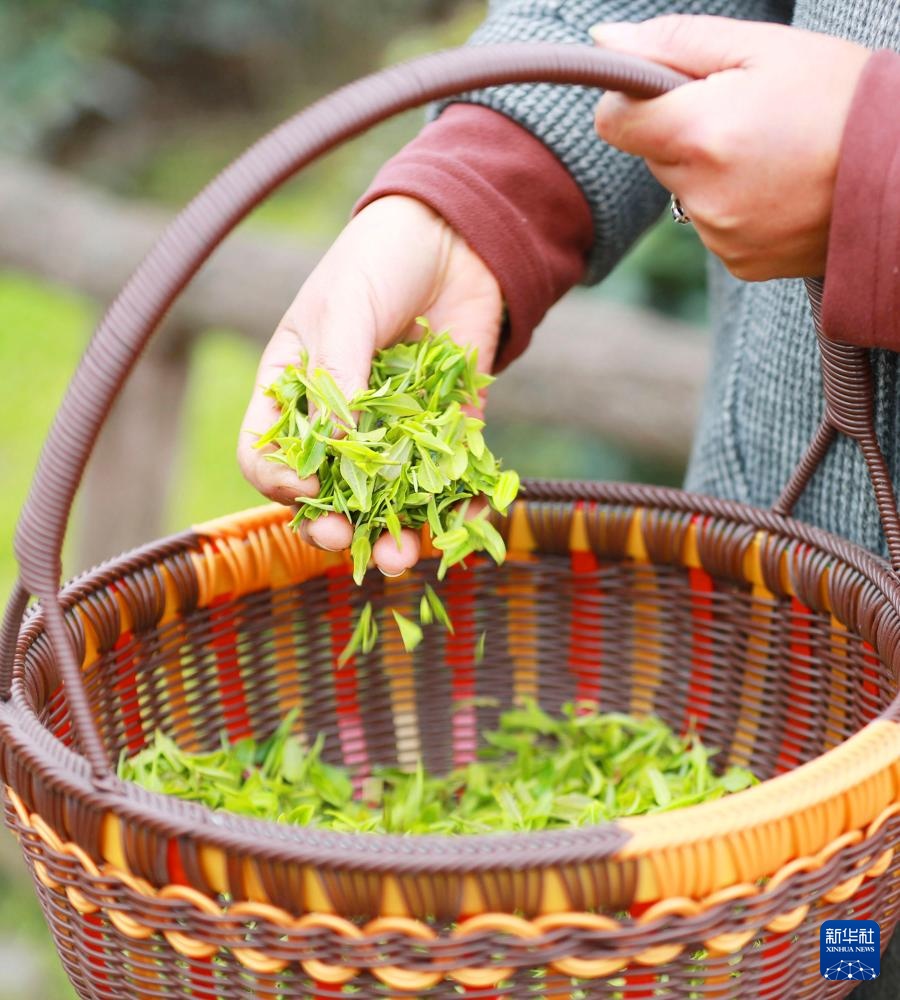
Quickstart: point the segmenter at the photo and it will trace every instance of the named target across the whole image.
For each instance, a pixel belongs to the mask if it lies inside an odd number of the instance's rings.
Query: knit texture
[[[713,335],[712,365],[686,483],[688,489],[766,507],[775,501],[812,436],[822,414],[822,392],[816,344],[802,281],[788,280],[751,284],[737,282],[714,260],[710,265],[710,294]],[[601,142],[593,132],[593,112],[599,93],[590,89],[544,85],[515,85],[468,94],[463,99],[495,108],[528,128],[554,151],[584,192],[591,206],[596,238],[586,281],[594,282],[606,275],[641,233],[657,219],[668,197],[639,160],[620,154]],[[602,20],[641,20],[663,13],[703,13],[791,23],[799,27],[845,37],[874,48],[900,49],[900,11],[897,0],[797,0],[796,4],[770,0],[494,0],[488,18],[472,39],[474,44],[514,41],[547,41],[589,44],[588,27]],[[884,556],[886,549],[865,469],[855,444],[840,439],[794,511],[797,517],[855,541]],[[872,352],[876,389],[876,427],[896,485],[900,485],[900,420],[896,356],[876,350]]]
[[[465,100],[493,108],[518,122],[545,142],[573,175],[592,206],[595,241],[585,281],[592,284],[605,277],[631,245],[657,218],[669,197],[642,162],[601,142],[593,127],[593,111],[603,91],[590,88],[539,84],[496,87],[465,95]],[[600,21],[641,21],[664,13],[713,14],[747,19],[788,21],[791,5],[781,0],[583,0],[491,0],[487,19],[469,40],[474,45],[507,42],[541,42],[592,44],[587,30]]]

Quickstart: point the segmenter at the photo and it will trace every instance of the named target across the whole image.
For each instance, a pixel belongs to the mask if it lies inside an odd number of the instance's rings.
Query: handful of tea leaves
[[[433,334],[424,318],[418,320],[425,334],[418,342],[401,342],[374,354],[369,387],[347,401],[327,370],[308,371],[306,355],[298,367],[289,367],[268,391],[282,410],[281,418],[259,440],[256,446],[277,445],[270,457],[289,466],[301,479],[316,474],[321,485],[317,498],[302,498],[294,523],[333,511],[347,516],[354,527],[351,548],[355,581],[360,583],[368,565],[374,540],[386,530],[399,542],[401,528],[418,529],[428,523],[434,546],[443,554],[437,576],[475,552],[486,551],[499,563],[505,558],[505,542],[484,514],[466,519],[465,501],[483,494],[495,510],[504,513],[519,491],[519,477],[515,472],[502,470],[482,437],[483,421],[464,412],[463,405],[478,403],[478,392],[494,379],[477,371],[475,354],[456,344],[446,333]]]
[[[592,824],[627,816],[664,811],[708,801],[757,783],[748,770],[732,767],[717,775],[709,764],[713,753],[695,735],[677,736],[659,719],[590,711],[567,704],[561,717],[552,717],[533,702],[502,713],[498,730],[485,733],[486,746],[475,761],[444,776],[428,775],[421,763],[411,772],[383,766],[355,787],[348,770],[322,760],[323,737],[307,747],[291,732],[297,713],[291,713],[268,739],[258,742],[249,738],[207,753],[187,753],[159,731],[150,745],[131,758],[121,757],[118,775],[155,791],[257,818],[348,832],[469,834],[561,828]]]

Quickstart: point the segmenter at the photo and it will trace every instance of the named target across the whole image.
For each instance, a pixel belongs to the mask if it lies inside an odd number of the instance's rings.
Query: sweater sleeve
[[[823,330],[833,339],[863,346],[900,351],[900,119],[896,113],[900,97],[900,54],[883,50],[872,55],[862,73],[845,127],[835,187],[827,257],[823,318]]]
[[[474,105],[453,105],[427,127],[381,170],[356,207],[356,212],[378,198],[396,193],[414,197],[433,208],[474,249],[497,279],[506,304],[507,322],[493,369],[497,372],[521,354],[547,309],[580,279],[592,241],[591,211],[581,191],[556,157],[528,131],[493,110]]]

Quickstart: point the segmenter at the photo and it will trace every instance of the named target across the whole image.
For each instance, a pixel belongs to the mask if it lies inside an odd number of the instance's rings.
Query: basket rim
[[[152,792],[112,775],[94,784],[86,758],[65,745],[38,721],[24,687],[22,656],[40,632],[42,612],[35,604],[20,627],[12,701],[0,706],[0,727],[5,731],[3,776],[11,772],[6,758],[20,756],[30,769],[88,806],[175,838],[187,837],[262,858],[377,872],[474,872],[500,868],[543,868],[562,863],[575,864],[612,856],[636,855],[647,850],[682,846],[792,817],[799,809],[820,806],[860,780],[879,773],[900,755],[900,692],[875,719],[842,743],[797,768],[722,799],[670,812],[629,818],[581,828],[459,836],[342,833],[248,818]],[[883,559],[855,544],[817,527],[752,506],[672,488],[616,483],[526,480],[525,504],[544,502],[591,502],[696,514],[756,529],[812,547],[858,571],[876,590],[868,594],[892,625],[886,640],[892,661],[900,660],[900,583]],[[124,571],[152,565],[166,553],[195,551],[204,529],[200,526],[129,551],[73,578],[59,592],[69,606]],[[271,503],[229,516],[216,523],[275,523],[289,518],[289,509]]]

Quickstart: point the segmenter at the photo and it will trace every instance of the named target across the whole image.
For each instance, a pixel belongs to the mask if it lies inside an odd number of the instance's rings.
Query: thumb
[[[639,23],[623,22],[601,23],[590,28],[591,39],[599,46],[641,57],[661,63],[697,78],[705,77],[713,73],[742,66],[769,38],[774,26],[709,15],[668,15]]]

